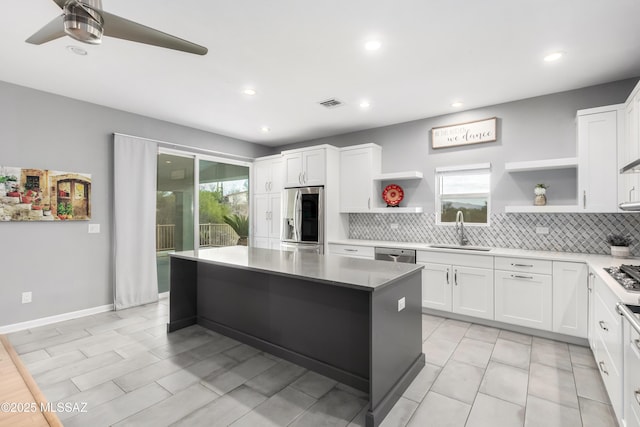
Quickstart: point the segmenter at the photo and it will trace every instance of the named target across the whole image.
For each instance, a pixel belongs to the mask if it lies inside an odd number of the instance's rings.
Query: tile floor
[[[86,412],[58,413],[65,426],[252,426],[363,426],[367,403],[366,394],[196,325],[170,334],[166,333],[166,300],[156,304],[82,318],[12,334],[9,338],[49,400],[68,403],[87,402]],[[610,405],[590,351],[585,348],[478,325],[423,315],[423,348],[428,363],[384,421],[383,426],[465,426],[470,427],[553,426],[617,426]]]

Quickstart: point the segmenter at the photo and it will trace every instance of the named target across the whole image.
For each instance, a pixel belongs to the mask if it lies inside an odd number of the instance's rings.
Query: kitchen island
[[[237,246],[171,253],[170,317],[168,327],[170,332],[195,323],[369,393],[369,406],[365,425],[372,427],[380,423],[424,365],[421,326],[421,266],[317,254],[292,252]]]

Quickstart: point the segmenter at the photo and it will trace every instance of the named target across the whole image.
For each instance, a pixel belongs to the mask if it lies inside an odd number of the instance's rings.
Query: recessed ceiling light
[[[271,129],[267,126],[263,126],[262,128],[261,126],[261,131],[264,133],[269,133]]]
[[[462,107],[464,104],[463,103],[459,101],[456,101],[451,104],[452,107],[457,108]]]
[[[256,94],[256,90],[252,88],[247,88],[243,90],[243,94],[247,95],[252,96]]]
[[[171,160],[166,160],[165,163],[167,164],[171,164],[172,163]]]
[[[552,62],[560,59],[564,54],[564,52],[563,52],[557,51],[559,52],[554,52],[545,56],[544,59],[545,62]]]
[[[73,53],[81,56],[85,56],[88,54],[86,50],[82,48],[77,46],[69,45],[70,46],[66,46],[67,50],[68,50]]]
[[[378,50],[381,46],[381,42],[377,40],[371,40],[367,42],[366,42],[364,48],[369,51],[373,51]]]
[[[359,104],[361,108],[365,109],[370,107],[371,105],[369,101],[363,101]]]

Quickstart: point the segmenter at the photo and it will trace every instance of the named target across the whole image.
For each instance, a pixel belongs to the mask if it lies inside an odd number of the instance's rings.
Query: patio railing
[[[227,224],[200,224],[199,229],[199,241],[200,247],[204,247],[227,246],[236,245],[239,237],[231,227]],[[156,251],[167,251],[175,249],[175,224],[156,225]]]

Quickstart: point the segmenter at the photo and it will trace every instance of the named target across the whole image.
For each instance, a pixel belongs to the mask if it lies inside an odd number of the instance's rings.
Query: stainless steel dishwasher
[[[409,263],[416,264],[416,251],[411,249],[401,249],[381,247],[375,247],[375,260],[380,260],[396,262],[405,263]]]

